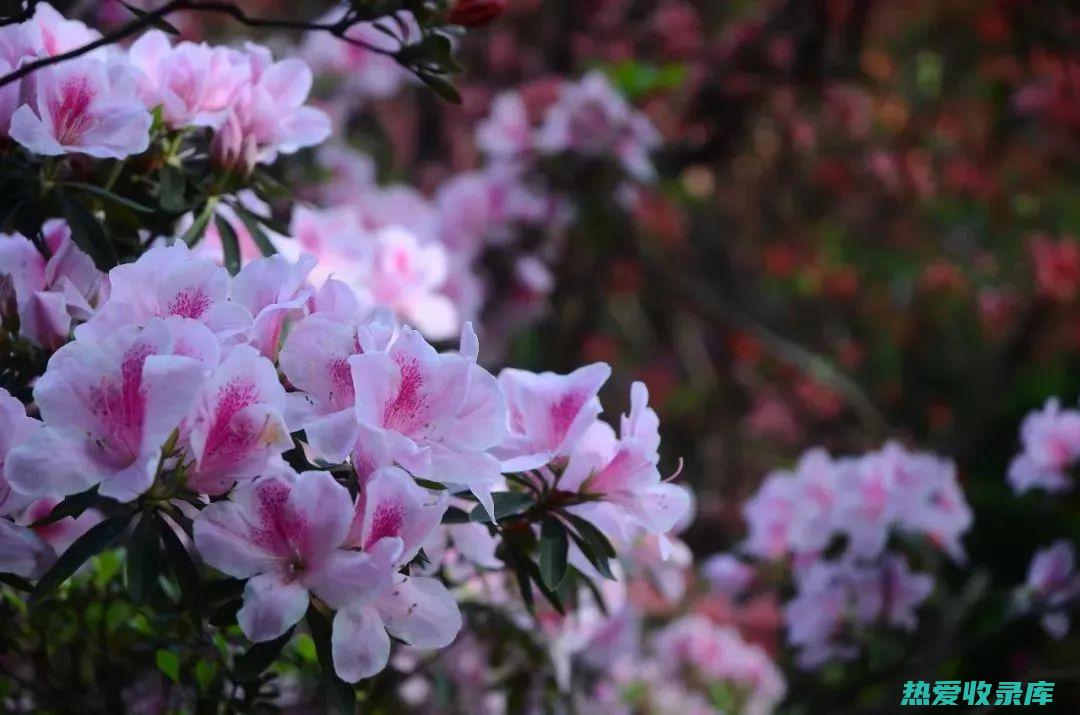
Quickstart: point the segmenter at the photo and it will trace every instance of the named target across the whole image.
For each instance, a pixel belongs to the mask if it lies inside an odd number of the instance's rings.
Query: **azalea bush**
[[[1080,451],[1074,325],[1080,273],[1075,157],[1077,68],[1062,37],[1080,21],[1066,6],[960,0],[934,8],[858,2],[606,3],[402,0],[311,3],[20,2],[0,18],[0,699],[9,712],[724,713],[884,712],[899,708],[905,680],[1056,681],[1055,703],[1075,703],[1071,617],[1080,599],[1072,486]]]

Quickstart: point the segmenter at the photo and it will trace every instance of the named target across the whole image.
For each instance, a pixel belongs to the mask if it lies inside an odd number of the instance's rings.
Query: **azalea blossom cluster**
[[[1044,630],[1054,638],[1060,640],[1069,633],[1071,619],[1069,611],[1080,596],[1080,576],[1076,569],[1076,556],[1073,544],[1069,540],[1061,539],[1035,553],[1029,565],[1026,582],[1015,594],[1016,604],[1020,612],[1032,612],[1038,614]]]
[[[1011,461],[1006,478],[1014,491],[1019,494],[1034,489],[1040,489],[1052,493],[1066,491],[1073,487],[1070,472],[1080,458],[1080,410],[1073,408],[1063,408],[1058,399],[1050,398],[1043,408],[1032,412],[1025,417],[1020,427],[1020,439],[1022,451]]]
[[[373,160],[341,142],[323,147],[318,158],[330,175],[308,191],[317,206],[297,208],[288,230],[296,245],[277,240],[274,245],[284,253],[303,251],[320,257],[320,271],[337,276],[354,287],[360,299],[389,306],[433,341],[455,336],[464,320],[479,321],[486,339],[496,340],[544,312],[545,299],[555,283],[551,268],[561,254],[563,237],[574,216],[574,201],[551,185],[537,166],[544,157],[572,156],[577,160],[613,160],[625,175],[638,182],[651,180],[653,172],[649,156],[659,139],[648,120],[624,100],[601,73],[591,73],[578,82],[563,82],[528,107],[521,92],[504,92],[494,100],[490,115],[476,130],[476,146],[487,159],[484,168],[454,174],[442,181],[429,197],[406,184],[378,185]],[[345,84],[330,95],[330,107],[340,99],[356,102],[353,81],[368,87],[359,97],[382,96],[398,87],[401,73],[386,71],[387,57],[315,33],[305,40],[303,55],[317,67],[347,68]],[[500,281],[486,274],[493,262],[498,266]],[[247,250],[255,256],[255,244],[246,241]],[[377,31],[381,43],[394,42]]]
[[[860,651],[851,638],[853,629],[878,623],[911,631],[917,624],[916,609],[933,591],[933,576],[911,570],[907,557],[891,542],[895,538],[918,539],[960,563],[965,559],[961,538],[972,522],[972,514],[957,481],[954,464],[929,453],[911,452],[896,443],[888,443],[879,450],[857,457],[833,458],[819,448],[803,454],[793,470],[770,474],[743,509],[750,533],[741,548],[746,554],[763,559],[790,559],[798,592],[785,608],[789,642],[800,649],[800,664],[811,669],[833,659],[854,657]],[[729,561],[714,566],[720,579],[736,583],[744,577]]]
[[[171,130],[212,129],[212,156],[221,167],[247,172],[257,163],[271,163],[278,153],[289,153],[321,142],[331,133],[328,115],[304,104],[312,84],[312,74],[303,62],[293,59],[275,62],[266,48],[248,42],[241,50],[183,41],[172,47],[165,33],[155,30],[143,34],[127,51],[110,44],[71,60],[50,65],[0,88],[0,136],[9,137],[40,157],[76,153],[93,157],[119,159],[144,152],[149,146],[153,111],[159,111],[163,124]],[[100,34],[79,21],[66,19],[46,3],[38,3],[30,20],[0,27],[0,73],[7,73],[35,60],[63,54],[100,38]]]
[[[418,647],[444,647],[456,636],[461,621],[455,599],[436,577],[408,574],[406,567],[434,536],[450,503],[449,493],[419,485],[418,477],[473,496],[489,513],[509,471],[558,489],[575,514],[596,524],[618,542],[648,531],[662,538],[688,510],[688,493],[662,481],[658,469],[658,422],[642,385],[636,385],[618,437],[599,418],[598,391],[611,372],[605,364],[590,365],[566,376],[507,369],[497,378],[476,364],[479,342],[466,324],[458,352],[438,353],[416,330],[398,324],[389,310],[361,308],[349,286],[334,278],[312,285],[313,258],[266,257],[246,264],[236,276],[180,243],[152,247],[133,263],[120,265],[103,277],[81,265],[97,294],[77,293],[91,314],[65,313],[75,338],[58,348],[32,390],[39,421],[26,416],[21,404],[4,394],[3,488],[5,513],[17,518],[3,521],[5,570],[34,579],[52,559],[52,548],[18,518],[19,510],[35,499],[59,499],[91,489],[119,503],[195,494],[194,545],[208,565],[247,582],[238,621],[246,636],[258,642],[281,637],[305,614],[312,596],[334,611],[334,661],[339,676],[352,682],[380,671],[387,663],[391,635]],[[356,482],[356,497],[328,471],[295,471],[282,457],[295,447],[293,434],[303,434],[302,447],[310,464],[342,464]],[[40,264],[29,260],[1,266],[16,286],[30,286],[29,301],[41,301]],[[456,530],[454,543],[468,544],[468,531]],[[2,245],[24,246],[21,237],[4,237]]]

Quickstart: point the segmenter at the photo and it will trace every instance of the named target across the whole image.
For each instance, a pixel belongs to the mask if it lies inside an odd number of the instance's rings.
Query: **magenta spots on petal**
[[[209,473],[217,473],[240,461],[258,440],[263,427],[238,417],[238,413],[257,402],[259,398],[258,390],[254,384],[242,378],[237,378],[223,385],[217,393],[215,408],[199,467],[199,471],[205,476]]]
[[[166,309],[166,315],[172,315],[196,320],[202,317],[211,305],[211,298],[204,292],[192,286],[179,291],[170,301]]]
[[[307,531],[307,525],[303,518],[292,509],[289,503],[290,489],[288,485],[277,481],[267,481],[258,484],[256,488],[257,512],[256,524],[253,528],[251,540],[277,557],[298,559],[302,553]]]
[[[330,399],[333,406],[338,409],[343,409],[353,404],[354,400],[354,389],[350,366],[345,358],[337,358],[330,363],[329,368],[333,389]]]
[[[89,129],[93,126],[94,118],[89,111],[94,94],[87,77],[70,77],[60,89],[60,97],[50,102],[49,108],[55,138],[61,145],[69,145],[74,143]]]
[[[404,519],[404,507],[400,504],[393,504],[385,503],[379,505],[375,510],[372,520],[370,530],[364,544],[364,549],[368,550],[382,538],[396,536],[400,534]]]
[[[585,403],[586,394],[578,392],[571,392],[560,397],[558,401],[553,404],[550,411],[553,431],[555,435],[560,436],[565,435],[577,415]]]
[[[401,383],[396,395],[384,407],[383,425],[402,434],[414,434],[426,426],[426,417],[427,399],[422,390],[425,381],[415,358],[395,358],[399,366],[401,377]]]
[[[153,353],[153,347],[147,344],[134,344],[125,354],[122,360],[119,381],[112,375],[103,376],[98,386],[90,388],[91,409],[100,426],[100,435],[96,442],[100,457],[112,467],[124,467],[130,465],[140,453],[146,405],[146,399],[142,384],[142,371],[146,358]]]

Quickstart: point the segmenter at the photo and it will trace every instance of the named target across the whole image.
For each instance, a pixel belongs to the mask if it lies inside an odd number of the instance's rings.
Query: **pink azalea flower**
[[[36,56],[56,56],[85,45],[99,38],[101,34],[79,21],[67,19],[46,2],[36,4],[34,16],[22,26],[28,41]]]
[[[718,592],[730,597],[738,597],[745,593],[753,581],[755,573],[753,567],[731,555],[722,553],[709,558],[702,566],[702,573],[713,591]]]
[[[600,72],[592,72],[577,83],[567,83],[562,88],[558,100],[549,108],[542,125],[537,131],[535,142],[538,149],[548,154],[573,151],[592,156],[612,154],[619,160],[629,175],[644,182],[653,178],[654,170],[648,154],[660,144],[660,135],[645,116],[633,109]]]
[[[1030,564],[1026,582],[1027,598],[1040,606],[1045,611],[1041,620],[1044,629],[1054,638],[1060,640],[1068,633],[1070,622],[1068,611],[1068,604],[1080,595],[1080,575],[1076,574],[1075,559],[1075,551],[1072,544],[1065,540],[1058,540],[1050,546],[1035,553]]]
[[[250,69],[242,53],[227,48],[184,42],[172,47],[166,35],[159,30],[151,30],[140,37],[129,49],[128,56],[135,69],[139,71],[138,92],[147,108],[162,107],[162,119],[171,128],[181,128],[190,126],[220,128],[225,121],[231,105],[239,88],[250,80]]]
[[[143,253],[134,263],[122,264],[112,269],[108,276],[109,295],[96,316],[75,330],[79,339],[100,340],[119,327],[129,324],[144,325],[151,319],[172,316],[194,320],[202,323],[220,338],[232,337],[248,329],[252,323],[252,315],[240,304],[229,301],[230,280],[227,270],[208,259],[193,255],[183,242],[168,246],[156,246]]]
[[[352,201],[358,192],[365,192],[376,188],[376,168],[374,160],[368,155],[347,146],[339,144],[329,144],[321,147],[318,151],[319,165],[329,173],[329,179],[318,185],[318,197],[325,206],[338,206]]]
[[[247,579],[243,604],[236,617],[243,632],[253,641],[269,641],[282,635],[306,613],[311,592],[332,608],[341,608],[352,601],[371,598],[390,587],[393,576],[392,563],[402,549],[401,539],[391,534],[365,551],[350,550],[346,543],[354,511],[350,493],[327,472],[305,472],[299,475],[282,466],[237,489],[228,501],[215,502],[203,510],[194,522],[195,546],[209,565],[233,577]]]
[[[149,131],[152,121],[150,113],[136,96],[134,79],[128,66],[119,61],[111,61],[85,56],[41,69],[30,76],[32,103],[20,106],[11,117],[10,136],[32,152],[41,155],[59,155],[67,153],[80,153],[99,158],[122,158],[145,151],[149,144]]]
[[[343,82],[343,92],[351,97],[378,99],[390,97],[409,80],[409,75],[393,58],[332,36],[325,32],[311,32],[306,34],[300,48],[300,54],[316,72],[337,75]],[[399,42],[382,32],[371,23],[359,23],[351,27],[346,34],[347,38],[390,51],[398,49]],[[396,15],[407,26],[406,42],[416,42],[421,38],[412,13],[400,10]],[[323,21],[332,23],[340,18],[340,12],[334,11],[324,16]]]
[[[62,555],[74,542],[102,520],[104,516],[96,509],[88,509],[77,517],[66,517],[51,523],[39,526],[31,526],[35,522],[48,516],[62,500],[55,498],[46,497],[35,501],[28,506],[21,516],[21,522],[52,547],[57,555]]]
[[[90,257],[77,248],[70,238],[70,230],[62,220],[50,220],[43,227],[45,242],[52,254],[47,262],[30,241],[18,234],[7,236],[0,234],[0,272],[9,274],[14,285],[20,321],[20,334],[41,347],[54,350],[68,339],[73,320],[88,320],[93,313],[102,277]]]
[[[461,618],[457,603],[443,584],[435,578],[394,573],[392,582],[371,597],[355,599],[338,612],[333,623],[332,647],[335,669],[340,677],[351,682],[373,675],[384,668],[389,657],[390,641],[387,633],[417,648],[438,648],[448,646],[460,630]],[[399,468],[379,469],[362,484],[347,542],[352,547],[369,551],[389,540],[401,545],[392,567],[395,571],[412,559],[439,524],[449,502],[445,493],[434,496]]]
[[[486,452],[502,441],[505,433],[505,404],[496,379],[476,364],[476,339],[468,323],[462,333],[461,354],[439,354],[414,330],[407,328],[384,350],[366,351],[348,358],[355,395],[355,416],[359,427],[352,463],[362,477],[377,467],[398,464],[416,476],[469,488],[491,513],[492,507],[491,489],[502,482],[498,461]]]
[[[184,457],[195,461],[186,474],[189,487],[198,492],[214,495],[226,493],[236,482],[249,480],[262,473],[271,460],[293,446],[284,420],[285,393],[273,364],[249,345],[235,347],[210,376],[196,398],[184,425],[185,442],[188,446]]]
[[[911,572],[904,557],[890,553],[880,564],[861,566],[850,561],[836,562],[818,561],[797,572],[798,593],[785,607],[785,620],[788,626],[788,641],[800,649],[799,662],[803,668],[814,669],[831,660],[854,658],[859,650],[846,639],[853,627],[886,625],[911,631],[917,626],[916,609],[933,591],[933,579],[930,575]]]
[[[928,453],[908,452],[896,443],[888,443],[880,450],[855,459],[844,460],[837,467],[837,500],[834,518],[838,529],[848,535],[848,552],[865,557],[874,557],[881,553],[892,528],[930,536],[932,541],[959,560],[964,556],[958,538],[970,525],[970,513],[956,483],[955,469],[952,463]]]
[[[4,517],[0,517],[0,573],[7,573],[30,579],[36,579],[47,570],[57,557],[51,546],[27,527],[17,524]]]
[[[26,506],[30,499],[16,491],[13,491],[7,478],[7,457],[14,447],[26,441],[42,427],[42,423],[27,416],[25,408],[21,402],[13,397],[7,390],[0,388],[0,516],[10,515]]]
[[[782,673],[765,651],[759,646],[747,643],[734,628],[712,624],[705,616],[683,616],[666,626],[654,636],[656,654],[669,672],[677,672],[683,668],[689,668],[708,682],[726,682],[747,692],[747,697],[739,711],[750,715],[765,715],[773,711],[785,694],[786,686]]]
[[[623,416],[619,438],[604,422],[593,421],[580,440],[572,449],[564,471],[555,482],[560,490],[599,496],[602,501],[571,507],[571,511],[587,519],[601,523],[607,520],[615,526],[615,533],[627,542],[634,537],[633,528],[638,527],[652,534],[665,535],[674,528],[690,508],[690,495],[683,487],[663,482],[657,467],[659,440],[657,415],[647,406],[648,394],[644,384],[637,381],[631,388],[631,413]],[[666,557],[670,545],[666,538],[659,541],[660,553]]]
[[[1057,399],[1049,399],[1042,410],[1028,414],[1021,425],[1020,436],[1023,450],[1010,464],[1007,478],[1014,491],[1019,494],[1034,488],[1040,488],[1050,492],[1059,492],[1069,489],[1072,483],[1067,473],[1080,457],[1080,411],[1073,409],[1062,409]]]
[[[76,340],[60,348],[50,359],[47,370],[34,387],[34,398],[46,427],[9,452],[6,466],[8,479],[16,490],[31,496],[61,496],[83,491],[97,483],[100,494],[122,501],[132,500],[152,485],[162,445],[186,413],[208,369],[199,359],[177,353],[178,345],[217,343],[204,326],[187,319],[150,320],[145,327],[124,326],[100,341]]]
[[[421,244],[414,234],[396,227],[387,227],[376,232],[374,261],[368,284],[375,302],[392,308],[433,341],[450,339],[461,327],[460,317],[454,303],[439,291],[448,277],[448,260],[444,248],[438,243]]]
[[[478,148],[492,159],[504,161],[518,159],[533,149],[533,133],[526,106],[520,94],[516,92],[505,92],[498,95],[493,101],[489,115],[478,127],[476,135],[476,143]]]
[[[310,447],[316,456],[334,462],[343,461],[355,445],[358,433],[355,412],[355,392],[349,358],[365,351],[385,350],[396,334],[397,326],[391,315],[384,311],[375,311],[360,319],[323,313],[317,313],[301,320],[291,331],[280,353],[280,366],[284,375],[297,390],[287,396],[287,420],[293,430],[304,429]]]
[[[250,71],[250,80],[239,88],[222,128],[215,134],[211,152],[220,166],[248,171],[257,163],[273,163],[278,153],[289,154],[324,141],[332,132],[329,117],[322,111],[305,105],[312,83],[312,72],[302,60],[290,59],[275,62],[266,48],[248,42],[244,51]]]
[[[596,420],[601,410],[597,394],[610,375],[610,367],[602,363],[595,363],[578,369],[566,376],[548,372],[538,374],[511,368],[504,369],[499,376],[499,382],[506,397],[508,412],[508,436],[492,453],[501,460],[503,470],[513,472],[534,469],[546,465],[559,458],[568,457],[572,449]]]
[[[276,360],[287,321],[302,317],[306,303],[311,295],[311,288],[306,279],[316,262],[313,257],[303,254],[295,263],[280,255],[275,255],[253,261],[244,266],[232,281],[230,289],[231,300],[246,309],[255,318],[248,334],[248,342],[268,358]]]

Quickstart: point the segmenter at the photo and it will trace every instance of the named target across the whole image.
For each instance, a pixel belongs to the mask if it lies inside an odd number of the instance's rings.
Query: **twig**
[[[856,382],[837,368],[829,359],[794,342],[731,305],[698,281],[688,271],[672,267],[669,259],[658,255],[639,239],[639,248],[647,268],[655,271],[664,282],[665,288],[682,297],[691,310],[707,320],[726,324],[754,337],[778,360],[825,383],[843,396],[865,428],[877,435],[889,435],[891,429],[886,419]]]
[[[346,36],[347,31],[362,20],[354,14],[349,12],[340,20],[333,22],[309,22],[249,16],[240,8],[228,2],[193,0],[173,0],[159,8],[145,13],[129,23],[93,41],[64,53],[39,59],[23,65],[0,78],[0,88],[16,81],[44,67],[59,64],[86,54],[96,49],[122,41],[152,26],[172,13],[182,11],[215,13],[228,15],[238,22],[249,27],[283,29],[306,31],[326,31],[338,39],[381,55],[398,58],[398,51],[386,49],[353,37]]]

